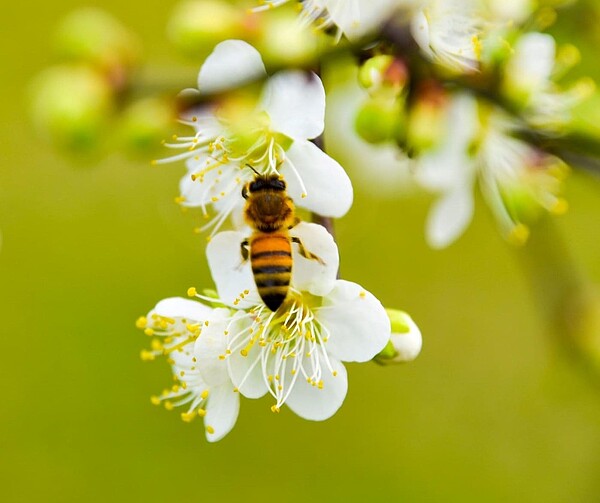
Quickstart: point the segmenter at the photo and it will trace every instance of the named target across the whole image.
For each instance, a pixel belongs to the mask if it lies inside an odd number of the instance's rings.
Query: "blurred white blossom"
[[[423,153],[416,161],[416,178],[425,188],[441,194],[428,216],[426,233],[429,244],[436,249],[447,246],[459,237],[471,221],[474,209],[473,188],[477,180],[485,200],[495,216],[505,237],[520,244],[528,237],[528,222],[534,220],[542,209],[559,214],[566,210],[566,203],[559,195],[562,181],[567,171],[566,165],[557,158],[546,153],[515,137],[520,125],[498,109],[478,102],[474,96],[466,93],[452,95],[449,106],[447,131],[443,142],[431,151]]]
[[[532,125],[543,128],[555,129],[565,125],[570,120],[570,110],[593,90],[593,83],[588,79],[582,79],[568,89],[564,90],[560,88],[554,80],[560,70],[556,62],[557,50],[555,41],[552,35],[534,32],[530,32],[521,36],[515,44],[514,51],[505,68],[503,80],[501,84],[503,93],[517,105],[523,109],[523,114]]]

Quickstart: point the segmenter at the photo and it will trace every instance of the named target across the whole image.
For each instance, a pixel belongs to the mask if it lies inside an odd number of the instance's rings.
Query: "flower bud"
[[[408,115],[407,134],[407,147],[411,152],[416,153],[433,148],[442,141],[447,133],[448,123],[447,117],[449,100],[446,91],[436,81],[429,81],[424,83],[418,91],[412,106],[409,111]]]
[[[173,103],[165,99],[152,97],[137,101],[128,106],[123,112],[120,131],[122,140],[127,148],[132,151],[144,154],[159,147],[163,139],[168,136],[176,117],[175,109]]]
[[[409,315],[403,311],[392,309],[385,309],[391,322],[391,338],[385,349],[376,357],[376,361],[383,364],[408,362],[413,360],[419,355],[422,345],[422,339],[420,330]]]
[[[69,14],[60,25],[55,36],[55,45],[58,56],[64,59],[87,64],[96,67],[108,76],[111,83],[116,89],[120,89],[126,84],[129,71],[137,63],[140,53],[139,41],[132,33],[114,18],[102,10],[90,7],[80,9]]]
[[[378,98],[369,98],[360,107],[355,119],[355,127],[356,131],[365,141],[375,144],[394,140],[404,134],[405,120],[404,99],[393,100]]]
[[[94,70],[83,66],[63,66],[49,69],[39,76],[33,86],[32,107],[32,115],[37,128],[60,147],[76,151],[87,151],[96,147],[105,131],[113,109],[113,103],[111,90],[105,79]]]
[[[372,96],[377,95],[392,97],[398,96],[405,88],[408,81],[408,69],[403,61],[390,55],[379,55],[367,60],[359,69],[358,78],[359,82]]]
[[[180,52],[189,57],[200,59],[208,54],[216,44],[224,40],[238,38],[242,35],[244,16],[243,11],[228,3],[215,0],[192,0],[179,3],[175,8],[167,27],[167,34],[171,42]]]

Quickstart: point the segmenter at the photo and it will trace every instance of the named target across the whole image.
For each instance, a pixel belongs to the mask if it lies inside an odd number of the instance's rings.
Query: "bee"
[[[303,257],[325,264],[320,258],[306,250],[299,238],[291,236],[289,232],[299,221],[295,214],[295,207],[291,198],[287,195],[285,181],[276,174],[260,174],[250,167],[257,175],[242,188],[242,196],[246,201],[244,212],[245,221],[254,231],[250,237],[241,243],[241,252],[244,263],[249,258],[259,295],[267,307],[274,312],[282,305],[288,294],[293,265],[292,252],[292,243],[298,244],[300,253]]]

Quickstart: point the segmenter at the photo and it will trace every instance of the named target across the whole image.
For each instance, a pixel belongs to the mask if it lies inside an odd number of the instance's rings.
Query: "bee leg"
[[[294,219],[293,223],[289,226],[288,225],[288,230],[291,229],[300,223],[300,218],[296,216]]]
[[[241,242],[240,252],[241,251],[243,262],[247,261],[249,257],[249,241],[250,240],[246,239]]]
[[[293,237],[291,237],[292,242],[298,244],[300,254],[304,257],[311,260],[315,260],[319,262],[321,265],[325,265],[325,262],[319,257],[306,250],[300,238],[291,236]]]

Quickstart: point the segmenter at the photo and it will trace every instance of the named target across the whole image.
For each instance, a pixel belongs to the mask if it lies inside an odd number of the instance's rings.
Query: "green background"
[[[600,405],[598,390],[576,366],[568,362],[549,338],[517,254],[501,240],[482,202],[478,201],[475,221],[463,237],[446,251],[431,251],[424,242],[423,227],[430,200],[420,196],[385,200],[358,190],[350,215],[336,223],[344,276],[375,293],[385,305],[406,309],[423,329],[424,349],[418,360],[407,366],[349,365],[350,390],[343,408],[331,419],[322,423],[305,422],[286,409],[276,416],[270,412],[270,400],[244,401],[236,428],[219,444],[206,443],[200,421],[185,425],[176,413],[153,407],[148,398],[169,383],[169,370],[164,362],[143,363],[138,354],[149,340],[134,327],[134,320],[167,296],[184,295],[188,286],[212,286],[204,255],[204,238],[192,232],[197,216],[182,213],[173,201],[183,168],[180,164],[155,167],[114,154],[93,165],[66,159],[39,140],[29,122],[26,94],[32,76],[53,62],[49,42],[56,22],[78,3],[61,0],[60,4],[11,2],[3,6],[0,52],[3,69],[0,84],[0,161],[0,319],[2,323],[0,430],[0,500],[5,501],[320,501],[458,501],[591,502],[600,500]],[[600,181],[576,171],[565,187],[572,210],[556,222],[575,259],[593,280],[600,281]],[[168,68],[176,57],[164,41],[164,24],[173,5],[168,2],[110,2],[101,4],[142,36],[150,63]]]

